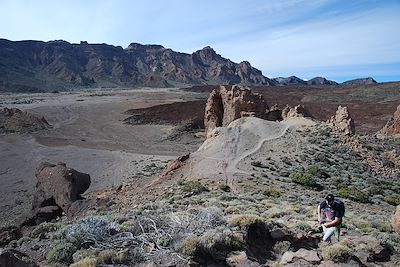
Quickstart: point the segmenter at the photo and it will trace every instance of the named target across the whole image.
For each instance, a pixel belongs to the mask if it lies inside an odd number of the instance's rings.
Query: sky
[[[14,41],[23,40],[65,40],[72,43],[83,41],[91,43],[105,43],[125,48],[131,43],[158,44],[179,52],[190,53],[210,45],[218,54],[235,62],[246,60],[268,77],[288,76],[295,75],[306,80],[317,76],[321,76],[340,82],[351,79],[371,76],[380,82],[391,81],[400,81],[400,0],[200,0],[21,0],[0,0],[0,37]]]

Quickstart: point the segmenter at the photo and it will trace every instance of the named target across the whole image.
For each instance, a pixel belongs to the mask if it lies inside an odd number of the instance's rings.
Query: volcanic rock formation
[[[39,118],[29,113],[16,108],[2,108],[0,111],[0,133],[9,133],[18,132],[22,133],[31,132],[44,129],[51,127],[50,126],[44,117]]]
[[[36,171],[36,175],[37,181],[36,190],[32,204],[32,209],[31,213],[25,221],[25,224],[31,225],[37,224],[43,221],[48,221],[58,216],[63,212],[69,214],[69,210],[72,204],[76,201],[82,199],[81,195],[89,188],[91,181],[89,175],[67,167],[65,163],[59,163],[56,165],[46,162],[42,162],[38,167]]]
[[[377,133],[377,137],[380,138],[392,137],[396,138],[400,137],[400,105],[399,105],[392,118],[390,118],[385,126]]]
[[[354,135],[355,131],[355,127],[354,122],[349,113],[347,107],[344,107],[338,106],[338,108],[335,115],[331,117],[329,121],[328,122],[333,124],[340,132],[346,136],[349,136]]]
[[[394,215],[392,219],[392,226],[394,230],[398,233],[400,233],[400,205],[398,205],[396,209],[396,213]]]
[[[252,93],[248,87],[234,85],[231,87],[221,86],[213,90],[210,94],[206,104],[204,122],[207,139],[216,127],[226,126],[233,121],[241,117],[248,116],[264,117],[266,114],[266,110],[268,107],[261,94]]]
[[[308,111],[307,111],[303,105],[298,105],[294,107],[290,107],[288,104],[282,111],[282,119],[286,120],[284,119],[299,117],[311,117],[311,116]]]

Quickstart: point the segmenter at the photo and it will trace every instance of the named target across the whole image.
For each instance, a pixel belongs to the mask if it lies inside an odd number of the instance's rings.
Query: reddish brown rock
[[[162,177],[167,176],[173,174],[174,171],[182,167],[187,159],[189,159],[190,155],[190,154],[191,153],[187,154],[177,158],[177,159],[173,161],[167,166],[163,172]]]
[[[208,138],[211,132],[217,127],[226,126],[233,121],[244,116],[255,116],[264,117],[266,114],[266,110],[268,107],[262,96],[263,95],[252,93],[248,87],[236,85],[229,88],[222,86],[213,90],[210,94],[206,105],[204,123],[206,131],[206,138]]]
[[[377,133],[377,137],[380,138],[388,138],[386,137],[400,138],[400,105],[399,105],[392,118],[390,118],[384,127]]]
[[[303,105],[299,105],[292,107],[291,107],[287,105],[282,111],[282,117],[284,120],[289,118],[304,117],[311,117],[310,113],[307,111]]]
[[[260,264],[254,261],[249,260],[249,259],[247,256],[245,251],[233,251],[227,255],[226,262],[229,267],[256,267],[260,266]]]
[[[347,107],[343,107],[339,106],[334,117],[333,115],[328,122],[333,124],[342,134],[346,136],[350,136],[354,135],[355,131],[355,127],[354,122],[349,113]]]
[[[400,205],[398,206],[397,207],[396,212],[392,218],[392,226],[394,230],[398,233],[400,233]]]
[[[44,129],[51,127],[50,126],[44,117],[39,118],[27,112],[20,110],[16,108],[2,108],[0,111],[0,133],[6,133],[23,132],[21,133],[32,132]]]
[[[89,187],[91,182],[89,174],[82,173],[67,167],[65,163],[59,163],[56,165],[46,162],[42,162],[36,170],[36,177],[37,179],[36,190],[32,204],[32,209],[29,215],[22,222],[23,225],[34,225],[44,221],[50,221],[60,215],[64,212],[68,215],[70,215],[70,208],[74,202],[82,199],[81,194],[85,192]]]

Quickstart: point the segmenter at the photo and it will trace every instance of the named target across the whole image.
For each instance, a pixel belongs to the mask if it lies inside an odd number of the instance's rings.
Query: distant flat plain
[[[202,99],[207,96],[203,93],[187,92],[176,89],[157,89],[103,90],[77,91],[61,93],[25,94],[0,94],[0,107],[14,107],[27,111],[40,117],[44,116],[52,127],[51,129],[30,134],[0,134],[0,226],[9,225],[30,208],[36,182],[35,171],[41,161],[48,161],[52,163],[65,162],[68,167],[90,174],[92,181],[88,193],[93,193],[137,179],[142,179],[151,175],[146,173],[146,166],[156,166],[162,169],[168,161],[184,153],[196,150],[201,142],[200,138],[169,141],[166,137],[172,129],[174,125],[130,125],[124,124],[123,120],[128,117],[124,112],[130,109],[143,108],[169,103]]]

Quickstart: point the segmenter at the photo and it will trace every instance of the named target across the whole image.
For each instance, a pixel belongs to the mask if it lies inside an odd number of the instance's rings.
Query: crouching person
[[[336,199],[333,194],[328,194],[325,198],[325,200],[320,203],[317,210],[318,216],[318,221],[320,225],[322,225],[324,235],[322,240],[329,243],[331,242],[331,238],[334,234],[337,235],[337,239],[339,240],[340,233],[340,229],[345,211],[344,203],[340,200]]]

